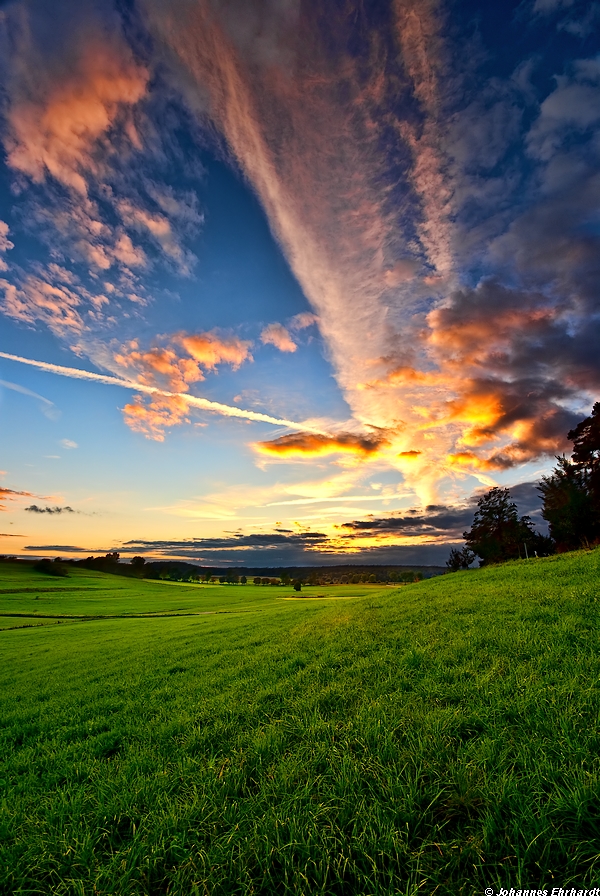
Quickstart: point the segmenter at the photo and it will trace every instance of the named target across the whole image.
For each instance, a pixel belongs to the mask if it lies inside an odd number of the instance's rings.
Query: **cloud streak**
[[[141,383],[108,375],[98,374],[88,371],[25,358],[0,351],[0,357],[37,368],[58,375],[75,379],[101,383],[107,385],[116,386],[162,398],[180,400],[189,406],[227,417],[233,417],[290,428],[320,435],[325,435],[321,430],[308,424],[279,418],[253,411],[243,409],[187,394],[179,394]]]
[[[585,402],[597,385],[600,363],[589,356],[581,295],[594,289],[594,315],[598,308],[594,260],[599,257],[597,235],[589,223],[597,190],[597,113],[600,84],[595,60],[581,60],[557,75],[556,88],[540,98],[527,79],[527,60],[510,76],[482,78],[475,62],[464,64],[472,48],[446,25],[452,10],[436,0],[396,0],[385,23],[374,26],[362,5],[348,3],[344,17],[321,20],[316,4],[291,4],[268,15],[260,3],[248,2],[232,16],[230,3],[174,3],[167,8],[156,0],[143,0],[148,22],[193,110],[211,116],[263,204],[273,230],[314,309],[340,384],[357,424],[385,429],[395,449],[388,457],[427,502],[439,479],[483,476],[561,451],[574,404]],[[537,353],[546,357],[528,377],[521,366],[528,350]],[[348,21],[362,53],[348,54]],[[481,352],[475,348],[474,328],[485,331]],[[565,365],[574,371],[565,386]],[[552,353],[558,341],[563,347],[558,358]],[[502,297],[502,313],[496,310],[496,296]],[[554,239],[555,251],[541,255]]]

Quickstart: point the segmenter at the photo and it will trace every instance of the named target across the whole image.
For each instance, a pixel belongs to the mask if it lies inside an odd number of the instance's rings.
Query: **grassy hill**
[[[0,791],[0,893],[117,896],[140,894],[308,894],[481,894],[487,888],[600,884],[600,757],[600,551],[592,551],[450,575],[398,588],[365,585],[313,589],[297,595],[289,588],[191,585],[138,581],[75,568],[68,579],[52,579],[23,566],[0,563]]]

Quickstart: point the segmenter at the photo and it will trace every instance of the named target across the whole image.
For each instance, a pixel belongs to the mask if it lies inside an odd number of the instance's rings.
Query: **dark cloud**
[[[87,549],[76,546],[66,545],[32,545],[24,547],[26,551],[49,551],[65,553],[84,553],[88,555],[95,552],[91,552]]]
[[[278,532],[271,534],[235,534],[226,536],[200,539],[192,539],[180,541],[139,541],[135,540],[126,542],[121,549],[126,552],[133,552],[145,549],[161,550],[210,551],[235,548],[259,548],[263,550],[278,549],[287,546],[300,546],[327,543],[329,537],[323,533],[304,532],[287,535]]]
[[[463,531],[471,527],[479,495],[474,495],[467,504],[457,506],[447,505],[429,505],[423,510],[412,509],[399,514],[395,514],[382,518],[370,517],[364,520],[357,520],[343,524],[341,528],[361,533],[370,532],[374,534],[395,531],[400,532],[405,536],[424,536],[441,537],[445,536],[446,540],[461,538]],[[525,482],[509,488],[511,497],[516,504],[521,515],[529,515],[537,527],[545,531],[548,526],[541,517],[541,498],[535,482]]]
[[[75,513],[77,512],[72,507],[68,506],[41,507],[34,504],[24,508],[26,511],[41,514],[48,514]]]

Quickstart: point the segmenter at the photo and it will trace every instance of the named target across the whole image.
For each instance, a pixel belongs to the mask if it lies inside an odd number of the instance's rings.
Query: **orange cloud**
[[[245,360],[253,361],[250,351],[251,343],[235,337],[221,337],[213,331],[200,334],[179,334],[173,339],[184,347],[188,354],[207,369],[213,369],[220,363],[230,364],[236,371]]]
[[[4,253],[15,247],[13,242],[8,239],[9,227],[4,221],[0,220],[0,253]],[[4,259],[0,257],[0,271],[6,271],[8,267]]]
[[[5,504],[6,500],[14,500],[14,498],[22,496],[30,498],[38,496],[26,491],[18,491],[3,487],[0,487],[0,511],[4,510],[6,509]]]
[[[260,337],[263,344],[271,344],[281,351],[292,353],[296,351],[297,347],[288,330],[282,325],[278,323],[272,323],[263,329]]]
[[[376,454],[380,449],[389,443],[384,438],[364,437],[351,434],[341,434],[333,436],[329,436],[306,433],[293,433],[272,441],[255,443],[254,448],[262,454],[277,457],[317,457],[340,453],[350,454],[365,458]]]
[[[147,400],[139,396],[132,402],[125,405],[122,409],[125,421],[132,431],[138,432],[155,441],[164,442],[166,428],[190,422],[187,413],[189,409],[189,405],[182,396],[158,396]]]
[[[56,335],[64,335],[65,331],[80,332],[86,328],[80,313],[81,297],[72,289],[64,285],[54,285],[34,275],[26,277],[20,288],[4,280],[0,280],[0,289],[4,289],[4,297],[0,304],[1,309],[8,317],[25,322],[43,321]]]
[[[204,375],[196,362],[189,358],[179,358],[172,349],[155,347],[145,352],[137,351],[137,342],[133,341],[126,351],[115,354],[114,359],[117,364],[123,367],[136,369],[139,373],[140,381],[150,385],[156,382],[156,374],[166,378],[171,390],[177,392],[188,392],[190,383],[204,380]]]
[[[49,175],[81,195],[87,195],[87,178],[90,173],[98,174],[100,164],[94,152],[96,145],[107,135],[119,116],[128,118],[128,127],[123,130],[136,142],[135,129],[130,111],[146,93],[149,71],[135,60],[125,42],[103,39],[107,36],[99,34],[92,37],[87,34],[84,45],[78,46],[59,77],[50,77],[39,67],[40,61],[31,45],[21,47],[22,58],[28,59],[29,67],[22,65],[19,73],[21,80],[12,97],[6,113],[8,134],[5,141],[8,165],[40,184]]]

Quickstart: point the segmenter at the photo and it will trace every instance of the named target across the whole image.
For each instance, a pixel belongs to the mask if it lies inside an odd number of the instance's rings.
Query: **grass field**
[[[600,550],[450,575],[400,588],[362,585],[304,589],[299,600],[291,588],[188,585],[133,580],[77,569],[66,579],[55,579],[14,564],[0,563],[0,894],[69,894],[74,896],[332,894],[482,894],[485,888],[600,885],[600,585]]]

